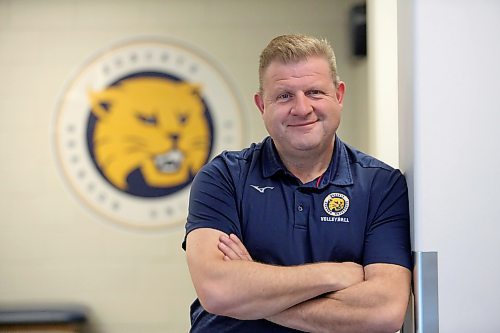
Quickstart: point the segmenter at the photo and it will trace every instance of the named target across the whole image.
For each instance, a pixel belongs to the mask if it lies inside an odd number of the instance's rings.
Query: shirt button
[[[303,210],[303,206],[301,205],[300,204],[297,208],[299,212],[302,212]]]

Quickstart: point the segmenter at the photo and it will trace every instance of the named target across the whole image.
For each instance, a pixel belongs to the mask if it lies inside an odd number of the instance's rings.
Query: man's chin
[[[320,151],[322,147],[321,142],[298,142],[291,145],[292,149],[298,152],[307,153],[315,152],[319,152]]]

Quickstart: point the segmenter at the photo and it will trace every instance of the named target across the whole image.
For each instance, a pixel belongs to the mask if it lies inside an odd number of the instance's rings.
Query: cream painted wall
[[[369,125],[369,144],[368,151],[376,157],[394,167],[398,167],[399,163],[398,128],[398,51],[397,0],[367,0],[367,19],[369,24],[368,45],[368,77]]]
[[[284,33],[297,32],[327,37],[337,50],[339,73],[348,86],[341,136],[349,142],[363,149],[367,150],[366,75],[366,61],[350,59],[348,36],[348,10],[355,1],[332,0],[298,1],[238,1],[224,0],[194,1],[108,0],[104,1],[28,0],[23,1],[3,0],[0,4],[0,148],[2,155],[0,171],[0,303],[6,305],[22,302],[76,302],[90,307],[93,332],[120,333],[184,332],[189,329],[188,307],[195,297],[180,244],[183,237],[183,227],[157,232],[141,232],[124,228],[103,220],[87,210],[73,195],[60,175],[53,155],[52,128],[56,103],[65,83],[84,61],[109,44],[130,37],[143,35],[175,38],[195,46],[216,59],[235,83],[248,113],[249,142],[260,140],[266,134],[251,98],[257,86],[257,64],[259,52],[273,36]]]

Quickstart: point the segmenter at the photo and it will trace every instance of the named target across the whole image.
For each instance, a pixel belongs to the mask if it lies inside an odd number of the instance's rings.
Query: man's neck
[[[294,154],[285,154],[279,151],[280,158],[287,169],[304,184],[309,182],[321,176],[329,167],[333,153],[334,145],[334,140],[332,143],[325,148],[321,149],[321,151],[305,151]]]

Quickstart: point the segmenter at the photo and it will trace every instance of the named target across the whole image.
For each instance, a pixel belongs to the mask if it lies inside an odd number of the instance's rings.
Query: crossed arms
[[[187,237],[186,249],[188,264],[192,279],[201,304],[208,312],[244,320],[259,319],[266,319],[281,325],[308,332],[395,332],[401,328],[408,301],[410,286],[410,271],[402,266],[387,264],[373,264],[363,267],[354,263],[319,263],[288,267],[267,265],[255,262],[239,239],[233,235],[229,236],[217,230],[208,228],[200,228],[190,232]]]

